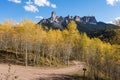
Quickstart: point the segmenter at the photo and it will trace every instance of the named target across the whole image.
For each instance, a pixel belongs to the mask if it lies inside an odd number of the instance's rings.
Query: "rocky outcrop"
[[[94,16],[86,16],[82,17],[78,16],[74,16],[74,17],[69,15],[65,17],[60,16],[56,16],[56,13],[54,12],[52,12],[51,17],[46,19],[42,19],[38,24],[42,24],[46,26],[52,26],[52,28],[57,28],[62,29],[66,28],[66,25],[72,20],[73,20],[78,23],[89,24],[97,24],[97,22]]]
[[[97,22],[94,16],[84,16],[83,18],[82,16],[82,21],[83,23],[96,24]]]
[[[75,16],[74,19],[76,22],[82,22],[82,20],[79,16]]]

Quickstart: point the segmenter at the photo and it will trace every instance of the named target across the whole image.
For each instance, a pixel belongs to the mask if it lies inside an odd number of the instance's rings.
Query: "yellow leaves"
[[[55,42],[55,31],[51,29],[50,29],[47,35],[48,39],[47,39],[50,44],[54,44]]]
[[[4,29],[4,27],[0,27],[0,34],[3,34],[4,32],[5,27]]]
[[[90,43],[89,44],[90,39],[88,37],[86,33],[84,33],[80,35],[81,46],[82,45],[84,47],[88,47]]]
[[[63,36],[61,31],[59,30],[52,30],[52,29],[48,31],[46,40],[48,40],[46,41],[50,44],[56,45],[57,43],[61,43],[63,40]]]
[[[15,26],[17,27],[12,27],[14,26],[13,23],[12,23],[8,21],[1,25],[0,26],[0,34],[4,34],[4,36],[6,32],[7,33],[7,37],[12,37],[14,39],[22,38],[20,39],[25,42],[26,38],[29,43],[35,43],[33,42],[40,44],[44,42],[46,42],[47,45],[52,45],[54,47],[58,44],[62,45],[59,47],[62,48],[66,47],[66,45],[70,45],[71,48],[75,48],[79,47],[81,50],[81,48],[85,50],[86,53],[90,53],[90,51],[92,51],[92,53],[96,53],[97,50],[99,50],[99,52],[102,58],[104,58],[106,54],[109,56],[115,55],[113,53],[116,51],[116,47],[111,46],[109,43],[103,43],[100,39],[96,38],[90,39],[87,35],[86,33],[80,34],[77,28],[76,22],[72,21],[67,25],[67,29],[63,30],[64,31],[49,29],[51,30],[45,31],[42,27],[44,26],[40,25],[37,25],[33,22],[29,20],[26,19],[26,20],[21,21],[20,23]],[[115,56],[119,54],[118,52],[114,57],[118,57],[120,56]],[[92,50],[90,50],[91,48]],[[79,50],[78,52],[80,52]]]
[[[62,33],[63,37],[66,38],[70,35],[69,34],[68,30],[63,30]]]
[[[7,29],[13,28],[15,24],[15,23],[9,20],[8,20],[4,21],[4,23],[2,24],[2,28],[3,27]]]
[[[77,31],[77,26],[75,22],[76,21],[70,21],[70,22],[67,27],[67,28],[70,33],[70,34],[75,33],[76,29]]]
[[[63,40],[63,36],[61,31],[59,30],[55,30],[56,35],[55,33],[56,41],[56,43],[62,42]]]
[[[24,20],[20,22],[19,23],[18,25],[22,27],[28,27],[29,28],[34,26],[36,24],[34,22],[27,19]]]

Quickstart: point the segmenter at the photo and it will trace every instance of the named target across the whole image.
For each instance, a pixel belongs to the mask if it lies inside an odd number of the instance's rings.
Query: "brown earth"
[[[12,65],[10,71],[11,69],[10,73],[14,73],[12,74],[19,79],[16,80],[62,80],[60,79],[50,79],[50,77],[58,77],[62,75],[64,76],[69,74],[72,73],[76,72],[80,70],[82,70],[83,66],[83,64],[79,62],[75,61],[73,61],[74,65],[68,67],[62,68],[53,68],[39,67],[29,67],[31,66],[26,67],[24,66]],[[8,73],[9,67],[7,64],[0,64],[0,75],[1,73],[0,78],[1,76],[0,80],[5,80],[7,79],[1,79],[2,77],[4,78],[7,73]],[[14,79],[9,79],[12,80]],[[46,78],[48,79],[45,79]]]

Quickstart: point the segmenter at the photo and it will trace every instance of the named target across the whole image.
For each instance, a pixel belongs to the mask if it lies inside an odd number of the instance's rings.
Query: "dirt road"
[[[47,68],[41,67],[43,68],[35,67],[28,67],[30,66],[26,67],[22,66],[14,65],[11,66],[11,71],[9,71],[18,77],[18,80],[36,80],[37,79],[42,80],[40,78],[48,77],[52,75],[54,76],[57,75],[65,75],[71,73],[76,72],[82,69],[83,67],[83,65],[79,62],[74,62],[74,65],[69,67],[61,68]],[[0,64],[0,75],[1,73],[4,74],[8,73],[8,70],[9,66],[4,64]],[[1,76],[3,76],[2,74]]]

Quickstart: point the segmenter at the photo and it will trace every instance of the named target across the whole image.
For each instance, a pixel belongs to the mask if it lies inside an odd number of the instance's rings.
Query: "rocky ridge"
[[[56,14],[57,13],[53,12],[51,13],[51,17],[46,19],[42,19],[38,24],[42,24],[46,26],[52,26],[52,28],[63,29],[65,28],[68,23],[72,20],[73,20],[78,23],[89,24],[97,25],[95,24],[97,24],[97,20],[96,20],[95,16],[86,16],[82,17],[78,16],[74,16],[74,17],[69,15],[65,17],[60,16],[56,16]]]

